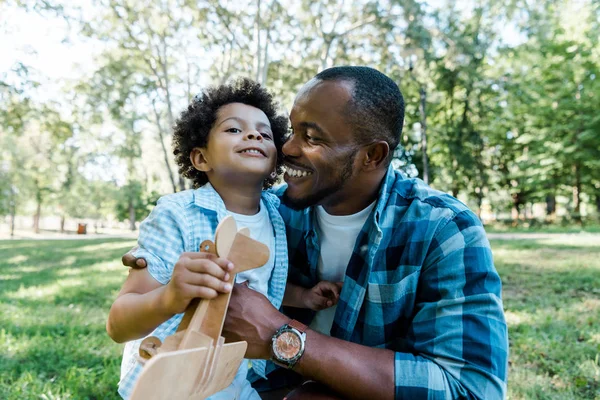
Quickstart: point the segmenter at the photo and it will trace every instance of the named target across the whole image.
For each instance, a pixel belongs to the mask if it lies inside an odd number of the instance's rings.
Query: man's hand
[[[280,327],[291,320],[276,310],[265,296],[249,288],[244,284],[236,284],[233,289],[222,333],[228,342],[246,341],[248,345],[245,357],[252,359],[269,359],[271,355],[271,338]]]
[[[130,250],[122,256],[122,264],[127,267],[130,267],[136,269],[143,269],[147,267],[147,264],[145,258],[137,258],[132,254],[140,247],[136,246]]]
[[[210,253],[199,252],[197,253],[183,253],[175,265],[172,276],[163,293],[164,308],[173,314],[177,314],[185,311],[191,300],[195,298],[210,299],[214,298],[220,293],[227,293],[233,288],[229,282],[230,274],[234,267],[232,263],[227,260]]]
[[[342,290],[343,282],[337,282],[321,281],[310,289],[306,289],[302,292],[301,299],[304,306],[306,308],[316,311],[331,307],[337,304],[341,290]]]

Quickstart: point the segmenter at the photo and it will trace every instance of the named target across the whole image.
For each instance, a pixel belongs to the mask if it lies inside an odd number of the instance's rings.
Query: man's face
[[[283,198],[284,204],[299,210],[313,205],[334,206],[353,194],[348,192],[348,183],[354,174],[354,161],[359,147],[355,142],[353,131],[343,112],[347,103],[351,99],[352,83],[343,81],[321,81],[313,79],[301,89],[294,103],[290,116],[292,135],[283,147],[286,170],[284,178],[288,186]]]

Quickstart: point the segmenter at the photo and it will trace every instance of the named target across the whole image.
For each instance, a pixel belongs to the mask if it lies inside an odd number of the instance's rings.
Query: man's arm
[[[411,352],[395,352],[388,350],[370,348],[322,335],[309,329],[307,333],[306,352],[294,369],[306,377],[323,383],[348,398],[366,399],[407,398],[450,399],[458,398],[497,399],[505,398],[508,340],[500,295],[501,284],[494,267],[488,242],[482,226],[472,212],[462,212],[441,228],[434,239],[422,269],[415,307],[416,313],[404,339]],[[227,337],[248,341],[249,345],[247,354],[249,358],[270,358],[270,338],[281,325],[289,322],[289,318],[275,310],[264,297],[237,286],[233,292],[224,331]]]
[[[394,352],[389,350],[370,348],[323,335],[307,328],[306,349],[304,355],[294,368],[295,371],[306,377],[326,384],[346,398],[369,399],[394,399]],[[271,359],[271,337],[283,325],[289,322],[290,318],[277,311],[264,296],[242,285],[235,285],[232,295],[223,331],[223,335],[230,341],[244,340],[248,342],[247,358]]]

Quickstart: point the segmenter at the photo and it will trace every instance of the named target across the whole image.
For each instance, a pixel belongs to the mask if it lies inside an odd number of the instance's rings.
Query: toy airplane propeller
[[[230,385],[236,374],[247,348],[247,342],[243,341],[225,344],[221,333],[231,295],[230,293],[220,294],[213,300],[196,299],[190,303],[175,334],[166,338],[163,344],[155,337],[147,337],[140,346],[140,355],[146,362],[132,393],[131,400],[194,399],[204,399]],[[207,240],[201,244],[200,251],[209,252],[231,261],[235,266],[230,276],[229,283],[234,284],[235,274],[264,265],[269,260],[269,250],[267,246],[249,237],[249,230],[245,228],[238,231],[234,218],[228,215],[217,227],[214,244]]]

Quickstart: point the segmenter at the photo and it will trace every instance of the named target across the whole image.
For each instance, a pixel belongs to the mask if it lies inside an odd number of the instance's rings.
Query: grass
[[[49,241],[0,241],[0,322],[0,399],[120,399],[115,389],[119,374],[122,346],[116,344],[106,335],[104,326],[108,310],[126,274],[126,269],[120,265],[120,257],[135,242],[120,240],[53,240]]]
[[[509,385],[509,399],[600,399],[600,238],[596,235],[571,236],[573,235],[540,240],[497,240],[492,242],[496,265],[503,281],[504,305],[509,326],[510,352]]]
[[[133,245],[133,240],[0,241],[0,372],[0,399],[119,399],[116,391],[122,346],[113,343],[105,333],[104,326],[108,310],[126,273],[119,260],[121,255]],[[543,240],[492,240],[496,264],[504,283],[504,303],[508,322],[511,347],[509,399],[600,399],[600,240],[598,235],[565,235]]]
[[[545,224],[540,222],[533,224],[520,222],[516,227],[509,224],[492,223],[488,224],[485,228],[488,233],[551,233],[555,234],[560,233],[596,233],[600,233],[600,223],[591,220],[586,222],[583,224],[569,224],[565,225],[557,224]]]

